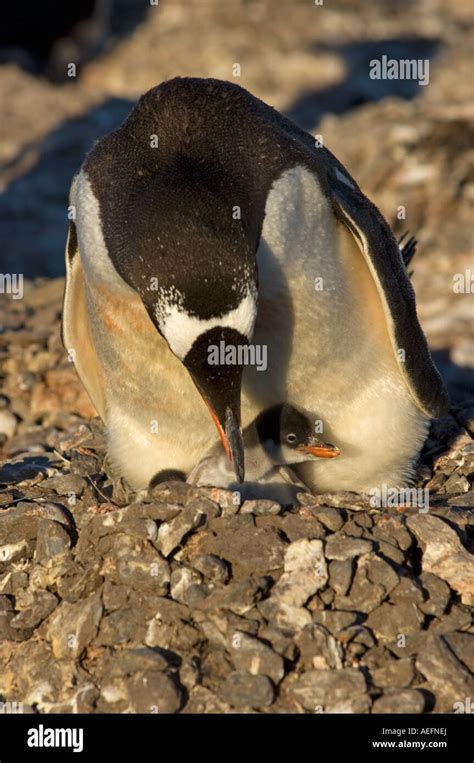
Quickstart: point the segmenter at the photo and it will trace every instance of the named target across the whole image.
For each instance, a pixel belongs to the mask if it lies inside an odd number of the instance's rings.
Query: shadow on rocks
[[[80,117],[66,121],[44,138],[39,146],[28,146],[8,165],[14,168],[28,151],[38,152],[38,161],[27,173],[14,179],[0,198],[0,237],[3,243],[0,261],[0,272],[21,272],[28,279],[40,276],[47,277],[56,277],[64,274],[64,251],[67,234],[67,212],[69,188],[72,178],[95,141],[120,125],[135,104],[130,100],[112,98]]]
[[[380,100],[386,97],[397,97],[410,100],[423,93],[423,88],[416,80],[406,79],[370,79],[370,62],[374,59],[381,60],[384,55],[387,59],[404,60],[431,60],[438,50],[439,40],[413,37],[362,42],[341,45],[315,46],[316,51],[337,53],[343,58],[347,68],[347,78],[339,84],[325,88],[308,91],[299,96],[286,111],[286,115],[304,129],[311,130],[327,112],[338,115],[364,104]]]

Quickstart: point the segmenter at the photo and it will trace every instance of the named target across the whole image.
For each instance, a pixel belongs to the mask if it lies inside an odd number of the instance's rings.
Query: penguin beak
[[[333,445],[328,443],[323,443],[315,438],[311,438],[309,445],[299,445],[296,449],[300,452],[307,453],[316,458],[333,458],[339,456],[341,453],[340,449]]]
[[[244,451],[242,434],[238,419],[230,407],[226,407],[224,419],[222,423],[216,413],[207,399],[203,397],[218,431],[221,440],[230,462],[233,464],[236,477],[238,482],[243,483],[245,474],[244,461]]]

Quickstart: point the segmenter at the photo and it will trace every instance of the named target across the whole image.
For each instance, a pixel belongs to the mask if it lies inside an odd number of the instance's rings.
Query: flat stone
[[[3,594],[0,598],[0,643],[8,641],[23,641],[29,638],[31,634],[31,629],[11,628],[11,622],[15,615],[14,610],[13,603],[9,597]]]
[[[259,500],[245,500],[240,509],[240,514],[253,514],[258,516],[267,515],[276,515],[280,514],[282,510],[282,506],[274,501],[261,499]]]
[[[397,603],[412,602],[416,604],[422,611],[426,613],[422,605],[424,601],[423,591],[417,583],[409,578],[403,576],[398,584],[398,585],[393,588],[390,593],[390,602]]]
[[[263,596],[269,586],[269,580],[261,577],[250,577],[239,580],[234,580],[224,587],[212,591],[198,602],[192,605],[205,611],[216,609],[228,609],[238,615],[243,615],[251,609]],[[190,603],[188,592],[187,602]]]
[[[188,701],[183,709],[183,714],[197,714],[201,715],[206,714],[221,714],[231,712],[231,706],[222,700],[206,687],[197,684],[191,691]]]
[[[388,603],[384,603],[370,613],[366,621],[366,625],[375,633],[377,637],[387,642],[395,640],[400,634],[407,635],[414,633],[420,629],[424,618],[422,614],[414,604],[408,602],[403,604],[392,605]]]
[[[300,660],[305,670],[318,669],[341,669],[343,666],[343,651],[341,646],[331,634],[321,625],[314,624],[307,626],[294,638],[300,652]]]
[[[353,560],[348,559],[346,560],[332,560],[329,565],[329,584],[336,594],[344,596],[346,595],[350,587],[353,578],[354,570]]]
[[[313,612],[313,621],[322,625],[332,634],[336,635],[356,622],[358,618],[358,613],[356,612],[331,610],[324,610]]]
[[[267,621],[272,622],[272,625],[285,631],[295,633],[313,622],[310,612],[303,607],[298,607],[287,604],[277,599],[270,598],[258,603],[258,608]]]
[[[354,610],[366,613],[370,612],[380,605],[386,596],[386,589],[382,584],[373,582],[369,580],[368,575],[367,563],[369,560],[369,555],[359,557],[357,561],[357,567],[354,578],[349,591],[348,595],[336,595],[334,603],[334,608],[342,610]]]
[[[230,674],[221,686],[220,693],[224,701],[230,705],[237,708],[243,708],[248,707],[256,709],[264,707],[268,707],[274,702],[274,690],[271,682],[265,675],[253,675],[246,672],[237,671]]]
[[[157,672],[165,671],[169,666],[169,662],[159,650],[145,647],[134,648],[126,649],[115,654],[113,659],[114,667],[114,671],[126,675],[133,675],[140,672]]]
[[[227,564],[220,558],[212,554],[202,554],[193,557],[191,560],[192,566],[201,573],[206,581],[217,583],[226,583],[229,578],[229,569]]]
[[[439,617],[444,614],[448,605],[450,598],[450,590],[448,585],[440,577],[429,572],[425,572],[419,578],[423,588],[428,593],[428,600],[418,605],[420,609],[425,614]]]
[[[186,535],[201,524],[204,514],[199,508],[186,508],[177,516],[168,522],[165,522],[159,527],[156,545],[166,558],[179,546]]]
[[[276,599],[281,603],[300,608],[317,591],[326,585],[328,576],[322,541],[301,539],[289,545],[285,553],[284,562],[284,571],[271,592],[272,599]]]
[[[456,591],[460,594],[463,603],[474,604],[474,565],[471,556],[461,543],[457,534],[447,523],[437,517],[427,515],[410,517],[407,521],[408,526],[416,535],[423,548],[422,564],[423,572],[431,572],[444,580]]]
[[[474,674],[474,633],[457,632],[445,634],[444,640],[448,645],[451,650],[464,665]]]
[[[416,666],[418,671],[424,675],[433,689],[436,697],[436,704],[435,709],[439,712],[453,712],[456,707],[455,703],[474,696],[474,679],[470,671],[459,661],[442,636],[430,636],[426,644],[426,648],[417,655]]]
[[[442,490],[439,492],[447,493],[451,495],[463,494],[469,492],[469,481],[462,475],[456,472],[454,472],[447,480],[444,484]]]
[[[141,675],[134,676],[130,681],[128,685],[128,696],[131,708],[135,713],[146,714],[169,714],[178,712],[182,703],[181,693],[173,680],[162,672],[148,671]]]
[[[253,675],[265,675],[269,677],[275,685],[281,681],[284,675],[284,663],[282,658],[275,651],[258,639],[240,631],[234,631],[231,635],[230,639],[229,650],[234,665],[237,671],[242,672],[247,672]]]
[[[395,589],[398,585],[400,580],[392,565],[380,557],[372,553],[365,558],[365,563],[368,581],[378,585],[382,585],[387,595]]]
[[[202,581],[202,575],[196,570],[185,567],[181,567],[176,569],[171,573],[170,588],[171,597],[179,602],[186,603],[186,595],[189,588],[193,585],[200,584]]]
[[[123,607],[123,608],[109,614],[102,618],[100,622],[100,628],[94,643],[103,646],[116,646],[119,644],[125,644],[130,641],[142,641],[145,635],[145,621],[143,616],[130,607]]]
[[[368,553],[373,549],[373,545],[370,541],[349,537],[339,533],[335,533],[327,538],[325,546],[325,554],[328,559],[347,560]]]
[[[331,706],[348,698],[366,693],[366,683],[363,673],[357,668],[344,668],[339,670],[311,670],[306,672],[295,682],[290,691],[295,700],[307,710],[317,713],[319,707],[323,712],[327,706]]]
[[[280,532],[270,527],[255,527],[253,515],[239,515],[228,519],[219,518],[210,523],[210,532],[204,534],[199,545],[199,552],[212,554],[232,564],[233,578],[244,578],[250,575],[267,575],[270,571],[283,567],[283,554],[286,547]]]
[[[343,512],[335,508],[324,506],[310,504],[303,507],[312,514],[311,515],[332,532],[340,530],[344,523],[344,516]]]
[[[48,626],[47,637],[51,643],[54,656],[59,659],[78,659],[84,650],[96,635],[103,609],[100,593],[93,593],[90,597],[73,604],[63,601],[57,608]]]
[[[386,665],[377,669],[371,671],[371,675],[374,685],[380,688],[407,688],[413,680],[415,676],[413,662],[410,658],[405,658],[398,660],[393,660]]]
[[[83,478],[76,474],[69,473],[67,474],[59,474],[43,481],[41,485],[43,489],[51,489],[56,493],[61,495],[74,496],[78,498],[82,495],[87,485],[87,481]]]
[[[448,499],[448,504],[456,506],[465,507],[470,507],[468,508],[474,507],[474,491],[471,490],[463,495],[455,496],[457,497],[452,497]]]
[[[419,714],[424,712],[425,706],[425,700],[422,692],[415,689],[406,689],[403,691],[391,691],[386,693],[381,697],[374,701],[372,708],[372,713],[377,714],[392,714],[394,715],[402,713],[411,714]]]
[[[318,520],[314,518],[310,512],[306,513],[306,508],[302,507],[298,513],[287,513],[282,516],[269,516],[257,517],[255,522],[257,527],[272,527],[282,531],[291,543],[304,538],[309,539],[324,539],[326,532],[325,528]]]
[[[71,543],[70,537],[61,524],[46,519],[41,519],[38,524],[37,541],[34,558],[37,563],[45,564],[50,560],[55,557],[66,554],[69,550]]]
[[[32,599],[30,604],[22,609],[10,622],[10,627],[21,629],[28,628],[35,629],[42,621],[48,617],[58,604],[58,598],[52,593],[48,591],[37,591],[32,595]]]
[[[329,704],[325,709],[325,714],[356,714],[369,713],[372,703],[370,697],[366,694],[362,695],[357,695],[354,697],[348,697],[344,700]]]

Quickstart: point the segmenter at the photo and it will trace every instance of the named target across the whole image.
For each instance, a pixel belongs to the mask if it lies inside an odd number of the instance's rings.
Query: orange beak
[[[207,400],[203,398],[204,400],[216,427],[228,458],[231,464],[233,460],[232,455],[227,437],[216,414],[212,408]]]
[[[308,453],[313,456],[319,458],[333,458],[339,456],[341,453],[340,449],[333,445],[328,443],[316,443],[318,444],[306,445],[298,445],[297,450],[301,452]]]

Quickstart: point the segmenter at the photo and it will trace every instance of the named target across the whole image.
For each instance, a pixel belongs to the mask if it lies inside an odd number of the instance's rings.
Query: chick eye
[[[287,442],[292,443],[294,443],[295,442],[297,438],[295,434],[291,433],[287,435]]]

